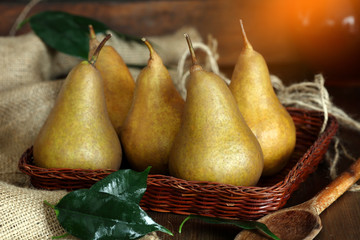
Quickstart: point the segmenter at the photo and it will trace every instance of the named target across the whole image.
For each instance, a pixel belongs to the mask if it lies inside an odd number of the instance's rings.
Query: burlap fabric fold
[[[65,233],[57,221],[53,210],[44,205],[43,201],[46,200],[53,204],[57,203],[66,193],[65,191],[50,191],[35,189],[31,186],[29,177],[19,171],[17,166],[20,157],[27,148],[32,145],[37,134],[54,104],[58,92],[66,75],[80,60],[76,58],[60,53],[46,46],[33,32],[19,36],[13,37],[0,37],[0,68],[2,72],[0,76],[0,239],[49,239],[53,236],[58,236]],[[176,77],[176,67],[178,60],[187,47],[182,34],[188,31],[194,42],[202,40],[199,34],[194,28],[182,28],[170,35],[147,38],[159,47],[156,49],[163,60],[164,64],[168,66],[172,77]],[[140,65],[146,65],[149,55],[147,48],[139,44],[126,42],[113,36],[108,43],[115,47],[121,55],[126,63]],[[155,232],[144,237],[144,239],[159,239]],[[130,69],[135,79],[141,69]]]

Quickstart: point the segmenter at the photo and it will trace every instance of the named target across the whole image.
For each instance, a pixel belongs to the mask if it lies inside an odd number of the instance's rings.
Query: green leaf
[[[139,204],[141,199],[145,192],[147,187],[147,177],[150,170],[149,166],[145,171],[141,172],[136,172],[129,169],[119,170],[111,174],[105,178],[98,182],[93,185],[90,190],[99,192],[103,192],[114,195],[125,201],[128,201]]]
[[[76,237],[83,239],[136,239],[143,236],[152,231],[161,231],[173,235],[170,231],[155,222],[142,210],[138,204],[129,201],[125,201],[114,195],[102,192],[99,192],[87,189],[80,189],[72,192],[63,197],[55,207],[59,211],[58,218],[59,222],[67,232]]]
[[[101,22],[93,19],[60,11],[45,11],[32,16],[19,25],[19,27],[23,26],[25,23],[29,22],[32,29],[46,44],[61,52],[84,59],[88,59],[89,43],[89,31],[88,27],[90,23],[93,27],[96,33],[104,33],[108,30],[110,30],[108,26]],[[127,35],[114,31],[115,34],[127,41],[135,41],[141,43],[141,39],[133,36]]]
[[[57,218],[62,227],[71,235],[84,239],[136,239],[143,236],[152,231],[161,231],[173,235],[169,230],[153,221],[139,205],[141,199],[146,190],[147,184],[147,177],[151,167],[142,172],[138,172],[131,170],[120,170],[113,173],[96,183],[89,189],[82,189],[71,192],[64,196],[55,206],[45,201],[44,202],[55,210]]]
[[[29,20],[30,25],[33,30],[44,42],[55,49],[64,53],[82,58],[87,60],[89,48],[89,37],[88,39],[89,32],[88,25],[92,24],[96,32],[104,32],[108,29],[106,25],[98,21],[89,18],[78,16],[63,12],[57,11],[45,11],[31,17]]]
[[[224,219],[209,217],[203,216],[191,215],[184,219],[179,228],[179,233],[181,233],[184,223],[191,219],[199,219],[212,224],[227,224],[234,225],[241,228],[246,229],[257,229],[263,232],[269,236],[273,239],[278,240],[280,240],[277,236],[270,231],[265,224],[255,221],[239,221]]]

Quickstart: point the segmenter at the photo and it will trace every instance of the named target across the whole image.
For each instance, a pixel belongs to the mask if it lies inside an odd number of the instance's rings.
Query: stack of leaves
[[[72,235],[84,239],[136,239],[154,231],[160,231],[168,234],[173,235],[169,230],[153,221],[139,205],[141,199],[146,190],[147,182],[147,178],[150,168],[142,172],[136,172],[128,169],[124,170],[120,170],[111,174],[107,177],[93,185],[90,189],[82,189],[71,192],[66,195],[54,206],[45,201],[49,205],[55,210],[58,221],[67,232]]]

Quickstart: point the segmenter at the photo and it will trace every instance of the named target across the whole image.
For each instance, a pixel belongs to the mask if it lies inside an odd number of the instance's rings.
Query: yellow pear
[[[120,134],[120,129],[124,121],[131,106],[132,102],[135,85],[135,82],[127,66],[119,54],[112,46],[106,45],[101,51],[95,64],[103,79],[104,83],[104,89],[107,108],[110,119],[118,135]],[[92,55],[99,43],[97,40],[93,27],[89,25],[90,32],[89,55]]]
[[[256,138],[249,128],[246,124],[226,83],[217,75],[213,73],[204,71],[197,61],[189,36],[186,36],[192,58],[193,64],[190,70],[190,78],[187,83],[187,95],[180,129],[176,137],[170,154],[169,163],[170,174],[176,177],[188,180],[206,181],[245,186],[255,185],[258,181],[261,175],[263,168],[263,158],[260,146]]]
[[[180,126],[181,117],[184,101],[176,89],[169,74],[160,57],[146,39],[142,39],[150,50],[150,57],[147,65],[140,73],[136,81],[133,103],[121,130],[121,140],[126,158],[133,169],[140,171],[152,165],[151,173],[160,173],[164,174],[168,173],[168,157],[170,149],[173,143],[173,140]]]
[[[93,169],[119,169],[122,159],[122,152],[119,139],[110,121],[106,108],[104,93],[103,82],[100,74],[94,66],[98,54],[101,48],[110,36],[109,34],[98,47],[93,56],[89,61],[83,61],[72,69],[65,80],[58,95],[54,106],[36,138],[33,146],[34,164],[41,167],[48,168],[70,168]]]
[[[291,117],[279,100],[272,86],[269,71],[267,65],[262,55],[255,51],[248,40],[246,36],[242,21],[240,21],[242,30],[242,35],[244,44],[234,69],[229,87],[237,102],[239,108],[246,122],[257,138],[261,146],[264,157],[264,166],[263,175],[266,176],[272,175],[280,171],[286,164],[294,149],[296,141],[296,131],[294,123]]]

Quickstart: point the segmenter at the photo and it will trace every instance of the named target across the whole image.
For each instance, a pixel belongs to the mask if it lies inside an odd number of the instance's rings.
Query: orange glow
[[[344,74],[357,68],[356,64],[360,61],[360,3],[356,0],[274,0],[269,5],[268,12],[262,14],[266,14],[276,22],[286,25],[287,33],[300,55],[313,67],[317,70],[327,72],[336,71],[339,73]]]

